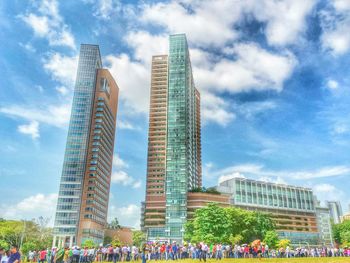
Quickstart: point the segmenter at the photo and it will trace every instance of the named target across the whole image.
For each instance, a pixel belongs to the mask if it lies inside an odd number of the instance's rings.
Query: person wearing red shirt
[[[39,254],[40,260],[41,263],[44,263],[46,260],[47,251],[44,249],[42,250],[41,250]]]

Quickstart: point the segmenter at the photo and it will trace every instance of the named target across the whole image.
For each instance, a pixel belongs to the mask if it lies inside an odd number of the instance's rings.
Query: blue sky
[[[144,200],[146,169],[149,91],[150,83],[150,63],[152,55],[167,53],[168,35],[172,33],[186,33],[189,43],[195,83],[202,96],[202,131],[203,181],[206,186],[211,186],[226,178],[237,176],[312,187],[320,200],[342,200],[343,211],[348,211],[350,164],[350,34],[350,2],[345,0],[273,1],[206,1],[192,0],[157,2],[149,1],[82,0],[78,1],[34,0],[25,2],[19,0],[0,2],[0,66],[1,70],[0,87],[0,130],[1,154],[0,167],[1,193],[0,216],[8,218],[32,218],[42,215],[53,218],[61,172],[80,43],[100,44],[104,66],[110,69],[120,88],[120,96],[109,214],[110,219],[117,215],[123,225],[138,226],[140,201]]]

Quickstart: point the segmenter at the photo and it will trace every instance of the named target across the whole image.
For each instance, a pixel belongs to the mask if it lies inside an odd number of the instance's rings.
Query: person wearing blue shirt
[[[11,254],[8,260],[8,263],[20,263],[21,256],[19,252],[18,251],[18,247],[16,246],[12,246],[11,249]]]

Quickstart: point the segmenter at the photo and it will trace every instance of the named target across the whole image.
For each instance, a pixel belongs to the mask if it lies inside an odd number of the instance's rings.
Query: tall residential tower
[[[148,234],[148,239],[161,239],[181,242],[184,231],[183,227],[187,219],[187,196],[190,189],[201,187],[201,148],[200,95],[194,84],[189,52],[186,37],[183,33],[169,36],[169,56],[165,55],[156,56],[152,57],[152,70],[149,137],[148,148],[148,157],[146,199],[144,206],[144,221],[142,227]]]
[[[87,239],[91,239],[97,244],[103,241],[105,224],[106,225],[113,154],[119,89],[113,78],[107,69],[103,69],[98,45],[90,45],[82,44],[80,50],[79,61],[74,93],[72,108],[60,186],[54,228],[54,246],[70,246],[83,243]]]

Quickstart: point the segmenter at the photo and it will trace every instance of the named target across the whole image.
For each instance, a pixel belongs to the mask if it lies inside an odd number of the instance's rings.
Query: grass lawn
[[[291,259],[283,258],[276,258],[266,259],[264,258],[260,260],[258,259],[224,259],[220,261],[218,259],[218,261],[214,259],[208,259],[207,262],[210,263],[220,263],[218,262],[227,263],[233,262],[242,263],[257,263],[261,262],[272,263],[350,263],[350,257],[334,257],[332,258],[289,258]],[[166,261],[156,261],[152,260],[146,262],[153,263],[173,263],[171,262],[177,263],[175,262],[182,263],[198,263],[201,261],[197,260],[185,259],[187,260],[183,260],[173,261],[172,260]]]

